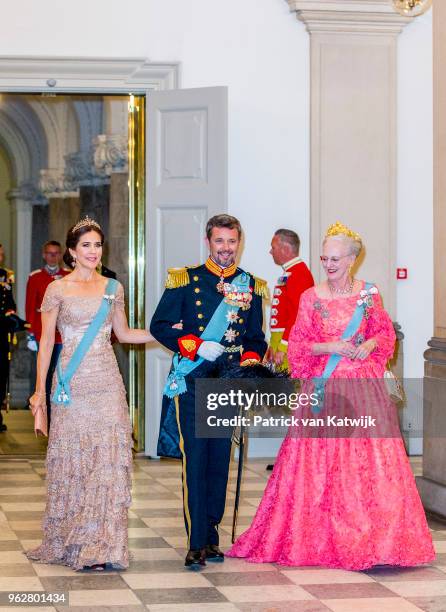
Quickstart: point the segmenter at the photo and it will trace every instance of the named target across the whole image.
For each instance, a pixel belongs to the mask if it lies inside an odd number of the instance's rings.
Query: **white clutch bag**
[[[405,399],[404,391],[402,386],[399,380],[392,371],[387,367],[384,373],[384,379],[388,394],[390,398],[393,402],[398,403],[403,402]]]

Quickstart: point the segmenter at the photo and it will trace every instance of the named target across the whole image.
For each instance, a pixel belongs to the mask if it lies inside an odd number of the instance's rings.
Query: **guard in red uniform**
[[[40,309],[46,289],[50,283],[70,273],[70,271],[61,267],[62,251],[60,243],[56,241],[48,241],[43,245],[42,252],[42,257],[45,262],[45,266],[40,269],[34,270],[29,276],[27,284],[26,299],[26,318],[31,326],[28,336],[28,348],[33,351],[37,351],[41,336],[41,316]],[[46,382],[48,426],[50,422],[50,410],[51,406],[50,401],[51,388],[54,371],[62,348],[62,341],[59,332],[56,331],[55,342]]]
[[[283,267],[283,273],[279,278],[274,289],[271,305],[270,328],[270,341],[265,360],[273,364],[277,370],[288,370],[287,350],[290,331],[296,320],[301,294],[307,289],[313,286],[314,282],[311,272],[299,256],[300,246],[300,239],[296,232],[286,229],[278,229],[272,238],[270,252],[275,263]],[[274,464],[268,464],[266,470],[273,470]]]
[[[271,307],[270,329],[271,337],[267,355],[267,360],[275,364],[276,368],[283,369],[288,367],[286,356],[290,331],[296,320],[301,293],[315,284],[311,273],[307,266],[299,257],[300,239],[294,231],[286,229],[278,229],[272,239],[270,252],[276,264],[282,266],[284,272],[279,278],[273,292]]]

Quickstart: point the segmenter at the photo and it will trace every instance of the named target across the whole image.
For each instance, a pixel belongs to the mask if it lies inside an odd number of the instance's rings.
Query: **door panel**
[[[194,265],[204,261],[206,254],[204,239],[205,226],[208,218],[215,214],[227,212],[227,87],[214,87],[185,90],[163,91],[150,92],[147,97],[147,153],[146,254],[146,311],[148,323],[163,292],[167,268]],[[170,356],[169,352],[158,346],[147,351],[146,368],[146,401],[145,405],[146,441],[145,450],[147,455],[155,457],[163,387],[168,371]]]

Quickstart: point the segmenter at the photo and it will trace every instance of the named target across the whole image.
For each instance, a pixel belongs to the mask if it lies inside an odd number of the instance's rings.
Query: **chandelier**
[[[392,0],[392,4],[397,11],[404,16],[413,17],[420,15],[427,11],[432,5],[432,0]]]

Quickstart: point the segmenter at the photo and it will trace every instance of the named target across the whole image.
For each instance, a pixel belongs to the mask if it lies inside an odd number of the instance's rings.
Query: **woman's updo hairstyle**
[[[324,237],[324,244],[327,238],[333,238],[345,242],[347,245],[351,254],[357,258],[359,255],[363,247],[363,243],[359,234],[338,221],[334,224],[330,225]]]
[[[94,231],[100,235],[102,244],[104,243],[105,237],[101,228],[97,222],[86,216],[86,217],[70,228],[67,234],[66,241],[66,249],[62,259],[68,267],[74,268],[75,261],[70,253],[69,249],[75,249],[81,238],[85,234],[89,232]]]

